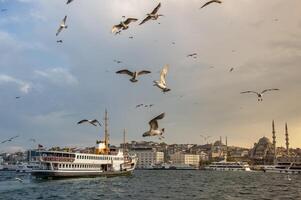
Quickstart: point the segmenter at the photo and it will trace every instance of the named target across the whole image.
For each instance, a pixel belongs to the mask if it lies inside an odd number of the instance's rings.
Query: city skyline
[[[285,125],[287,121],[291,148],[301,147],[300,125],[301,107],[298,101],[301,97],[299,86],[300,82],[301,40],[299,36],[301,32],[300,1],[294,0],[287,2],[280,0],[269,0],[262,2],[255,2],[251,0],[226,1],[220,6],[212,6],[199,10],[200,1],[176,1],[170,0],[162,1],[161,13],[165,15],[157,21],[153,21],[140,26],[136,22],[127,30],[116,36],[110,33],[112,26],[120,22],[123,16],[142,18],[159,2],[135,0],[123,1],[75,1],[67,7],[59,0],[44,1],[34,0],[0,0],[0,7],[8,8],[6,12],[0,13],[0,83],[1,97],[0,104],[1,136],[3,140],[15,135],[21,135],[15,142],[0,145],[0,151],[12,148],[30,148],[33,144],[28,139],[35,138],[37,142],[46,146],[93,146],[96,140],[103,136],[101,128],[85,125],[79,126],[75,123],[84,118],[96,118],[103,121],[105,108],[109,113],[109,130],[112,144],[121,144],[123,129],[127,128],[127,140],[143,141],[142,133],[149,129],[148,121],[162,112],[167,114],[160,122],[160,126],[166,129],[164,143],[204,143],[200,135],[209,135],[218,140],[227,136],[229,145],[251,147],[261,137],[265,136],[272,140],[272,120],[275,120],[277,147],[285,146]],[[159,70],[166,64],[170,65],[167,81],[172,90],[164,95],[156,88],[152,86],[152,81],[159,78]],[[115,71],[123,69],[138,70],[144,68],[152,71],[151,75],[141,78],[138,83],[133,84],[125,77],[116,75]],[[262,102],[258,102],[255,96],[239,94],[246,90],[262,90],[267,88],[277,88],[281,90],[266,95]],[[56,38],[55,33],[64,15],[68,16],[67,23],[69,27]],[[139,103],[154,104],[152,108],[134,108]],[[188,58],[187,54],[198,53],[197,59]],[[57,39],[63,39],[63,44],[56,43]],[[114,63],[114,59],[121,60],[121,64]],[[233,67],[233,72],[228,71]]]

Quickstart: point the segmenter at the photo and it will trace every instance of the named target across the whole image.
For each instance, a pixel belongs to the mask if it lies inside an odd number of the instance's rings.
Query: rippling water
[[[202,171],[150,171],[136,170],[134,174],[128,177],[103,178],[86,178],[78,179],[50,180],[44,181],[32,179],[29,175],[22,176],[13,172],[0,172],[0,200],[23,199],[53,199],[57,200],[72,199],[129,199],[133,200],[156,199],[183,199],[187,200],[198,199],[237,199],[241,200],[250,199],[292,199],[294,200],[301,199],[301,175],[290,175],[291,180],[288,180],[287,176],[283,174],[276,174],[257,172],[224,172]],[[19,182],[14,178],[21,177],[25,181]]]

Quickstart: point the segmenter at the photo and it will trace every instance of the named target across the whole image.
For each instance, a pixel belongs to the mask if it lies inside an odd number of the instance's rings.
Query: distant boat
[[[263,167],[263,171],[266,172],[282,173],[291,174],[301,174],[301,163],[299,162],[292,162],[286,161],[288,162],[277,162],[277,164],[273,165],[267,165]]]
[[[40,165],[36,164],[31,163],[33,164],[25,163],[21,163],[17,165],[16,172],[19,173],[31,173],[33,169],[37,169],[40,167],[38,166]]]
[[[222,171],[251,171],[249,164],[244,162],[230,162],[223,160],[224,161],[217,162],[213,162],[208,166],[205,167],[205,170]]]
[[[5,163],[1,165],[0,166],[0,171],[16,171],[17,167],[17,165],[9,164]]]

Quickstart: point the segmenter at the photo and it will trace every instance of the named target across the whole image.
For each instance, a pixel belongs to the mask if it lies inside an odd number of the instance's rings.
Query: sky
[[[149,129],[148,121],[165,111],[165,118],[159,121],[159,126],[166,129],[164,142],[202,144],[206,143],[200,135],[211,136],[209,142],[228,136],[228,145],[250,147],[263,136],[271,138],[271,122],[275,119],[277,146],[284,146],[284,124],[288,123],[291,147],[301,147],[301,104],[300,74],[301,52],[301,0],[267,0],[263,1],[245,0],[226,0],[221,4],[213,4],[200,10],[200,6],[207,1],[191,0],[162,0],[159,12],[164,15],[157,21],[150,21],[139,27],[139,22],[131,24],[129,29],[118,35],[111,34],[112,25],[120,23],[122,16],[137,18],[141,21],[160,1],[136,0],[75,0],[67,6],[64,0],[0,0],[0,9],[4,8],[8,10],[0,14],[0,141],[15,135],[21,135],[15,141],[0,145],[0,151],[8,151],[31,148],[39,143],[46,147],[57,146],[74,146],[78,147],[93,146],[96,140],[103,137],[103,128],[86,125],[77,125],[78,121],[85,118],[103,120],[105,108],[109,114],[109,127],[111,143],[117,145],[121,142],[123,129],[127,129],[127,140],[146,141],[160,141],[155,138],[143,138],[142,134]],[[164,94],[157,88],[153,86],[153,80],[159,80],[159,72],[166,63],[170,65],[166,83],[172,90]],[[126,75],[118,75],[114,72],[125,68],[132,70],[151,70],[152,74],[139,77],[138,83],[131,83]],[[268,88],[281,89],[267,94],[262,102],[258,102],[255,95],[239,93],[248,90],[261,91]],[[62,31],[59,36],[55,35],[60,22],[66,14],[68,28]],[[154,104],[152,108],[134,108],[139,103]],[[198,53],[197,59],[187,58],[189,53]],[[121,60],[121,64],[115,63],[114,59]],[[33,138],[38,142],[32,143],[29,138]],[[64,40],[62,44],[56,43],[60,39]]]

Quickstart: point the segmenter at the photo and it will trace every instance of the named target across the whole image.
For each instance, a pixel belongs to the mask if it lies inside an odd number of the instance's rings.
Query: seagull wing
[[[76,124],[80,124],[84,123],[89,122],[89,120],[85,119],[84,119],[80,121]]]
[[[61,24],[64,25],[65,25],[67,18],[67,16],[65,16],[62,21]]]
[[[265,93],[269,91],[278,91],[280,89],[274,88],[270,89],[266,89],[261,92],[261,94]]]
[[[139,19],[133,18],[127,18],[124,22],[124,24],[128,25],[132,22],[135,22]]]
[[[0,143],[2,144],[8,142],[8,140],[5,140]]]
[[[245,92],[241,92],[241,94],[252,93],[253,93],[259,96],[260,94],[258,92],[252,91],[243,91]]]
[[[141,25],[150,20],[151,18],[152,17],[148,16],[147,17],[143,19],[143,21],[138,25]]]
[[[68,4],[72,2],[74,0],[68,0],[66,4]]]
[[[203,8],[211,4],[212,3],[223,3],[221,1],[217,0],[212,0],[207,2],[200,8]]]
[[[139,71],[138,74],[138,75],[142,75],[151,73],[152,72],[147,70],[141,70],[143,71]]]
[[[160,82],[164,84],[165,86],[166,84],[166,78],[169,66],[170,65],[165,65],[161,71],[160,76]]]
[[[100,126],[102,126],[100,122],[96,119],[92,120],[91,122],[93,125],[98,124]]]
[[[116,24],[118,25],[114,25],[112,28],[111,33],[113,33],[119,31],[122,27],[122,25],[120,24]]]
[[[134,73],[126,69],[122,70],[120,70],[115,73],[120,74],[126,74],[130,76],[133,76],[134,74]]]
[[[157,130],[159,126],[158,125],[157,119],[158,120],[160,120],[164,118],[165,114],[166,113],[161,113],[161,114],[154,118],[149,122],[150,128],[150,130]]]
[[[56,36],[58,36],[61,31],[62,31],[63,27],[61,25],[57,31]]]
[[[154,14],[152,15],[156,14],[161,6],[161,3],[159,3],[155,9],[154,7],[154,10],[150,13],[152,14]]]

